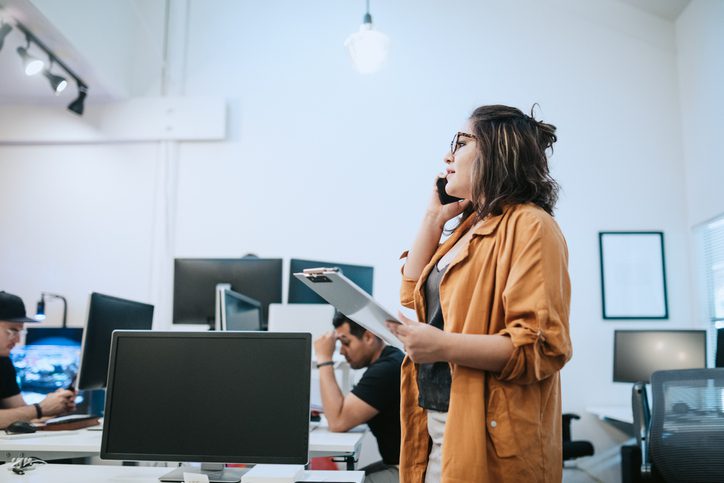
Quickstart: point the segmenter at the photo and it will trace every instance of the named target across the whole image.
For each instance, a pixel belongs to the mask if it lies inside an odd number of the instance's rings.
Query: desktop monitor
[[[659,370],[706,368],[706,330],[616,330],[614,334],[614,365],[613,378],[614,382],[649,382],[652,373]]]
[[[308,459],[309,438],[311,335],[299,333],[118,331],[113,334],[101,452],[102,459],[232,463],[268,463],[305,465]]]
[[[356,284],[366,292],[371,295],[373,294],[373,284],[374,268],[370,266],[343,264],[331,262],[296,259],[291,259],[290,264],[288,299],[288,303],[298,303],[323,304],[327,302],[297,279],[293,274],[301,272],[305,269],[323,267],[338,267],[344,276]]]
[[[724,367],[724,328],[719,328],[716,332],[717,336],[716,340],[715,367],[719,368]]]
[[[50,328],[46,327],[36,328],[27,328],[25,345],[12,351],[11,358],[16,369],[19,384],[24,400],[29,404],[40,402],[48,394],[58,389],[67,388],[74,384],[78,371],[83,333],[83,328]]]
[[[177,258],[174,262],[174,284],[173,323],[178,324],[205,324],[213,327],[215,318],[215,293],[217,284],[231,284],[231,290],[261,302],[261,313],[262,327],[266,329],[268,308],[268,304],[282,301],[282,259],[243,258],[233,259],[185,259]]]
[[[82,352],[78,388],[82,390],[99,389],[106,387],[106,381],[111,339],[111,335],[114,330],[142,330],[151,329],[152,325],[154,306],[147,304],[92,292],[90,302]]]
[[[221,314],[220,330],[231,331],[257,331],[261,330],[261,302],[228,289],[225,289],[220,292],[221,300]]]

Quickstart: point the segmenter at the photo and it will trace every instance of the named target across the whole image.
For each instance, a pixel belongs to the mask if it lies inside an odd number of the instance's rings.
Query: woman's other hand
[[[387,322],[387,327],[404,344],[407,355],[416,363],[428,363],[440,361],[446,361],[446,351],[447,333],[428,324],[418,322],[409,318],[398,312],[398,318],[402,323],[400,324]]]

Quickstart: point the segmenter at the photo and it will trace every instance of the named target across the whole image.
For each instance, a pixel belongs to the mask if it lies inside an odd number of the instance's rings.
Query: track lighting
[[[68,105],[67,109],[79,115],[82,115],[84,110],[84,102],[87,95],[87,86],[81,83],[78,83],[78,97],[72,102]]]
[[[12,29],[12,27],[9,23],[1,22],[0,29],[0,50],[2,49],[4,42],[5,38],[9,33]]]
[[[55,94],[58,95],[66,88],[68,83],[65,77],[59,76],[61,75],[56,75],[50,72],[50,68],[52,68],[52,60],[50,66],[50,67],[43,72],[44,75],[48,80]]]
[[[88,88],[87,84],[79,77],[39,39],[23,24],[15,19],[13,19],[16,29],[25,36],[26,44],[15,49],[23,62],[26,75],[31,76],[42,72],[47,79],[54,93],[58,95],[65,90],[70,79],[74,80],[78,89],[78,96],[68,106],[69,110],[79,115],[84,113],[84,103],[87,96]],[[0,20],[0,49],[2,48],[5,38],[13,27],[6,21]],[[48,56],[48,67],[43,61],[28,53],[32,43]],[[54,65],[66,72],[67,76],[51,73]]]
[[[44,62],[27,53],[30,43],[29,39],[27,47],[18,47],[17,50],[18,55],[20,56],[23,62],[25,74],[28,76],[32,76],[37,74],[43,70],[44,66]]]

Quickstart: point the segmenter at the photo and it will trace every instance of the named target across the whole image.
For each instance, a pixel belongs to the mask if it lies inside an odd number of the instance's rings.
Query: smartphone
[[[455,197],[450,195],[446,193],[445,187],[447,183],[447,179],[443,177],[439,177],[437,180],[437,189],[440,201],[443,205],[452,203],[457,202],[462,200],[462,198]]]

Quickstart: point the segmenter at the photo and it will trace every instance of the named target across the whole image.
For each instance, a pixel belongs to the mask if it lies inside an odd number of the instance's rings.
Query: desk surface
[[[604,420],[608,419],[630,424],[633,424],[633,413],[631,405],[626,406],[597,406],[587,407],[586,411],[595,415],[601,419]]]
[[[33,456],[47,460],[96,456],[100,454],[102,431],[87,429],[72,431],[38,432],[30,434],[8,435],[0,434],[0,461],[6,461],[14,457]],[[321,426],[310,431],[309,449],[310,457],[358,455],[361,448],[361,444],[365,431],[355,431],[344,433],[334,433]]]
[[[0,481],[16,481],[26,483],[98,483],[111,482],[158,483],[158,478],[173,469],[164,467],[126,466],[104,465],[59,465],[55,464],[41,465],[21,476],[14,475],[10,470],[9,464],[0,466]],[[353,483],[362,483],[364,479],[364,473],[360,471],[307,471],[302,481],[341,481]]]

